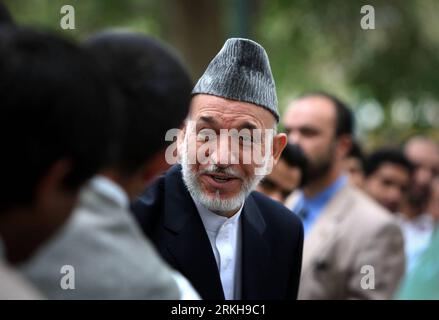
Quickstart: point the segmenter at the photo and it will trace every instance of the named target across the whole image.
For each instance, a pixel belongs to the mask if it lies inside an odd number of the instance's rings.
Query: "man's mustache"
[[[223,174],[235,177],[235,178],[244,179],[244,177],[236,170],[231,167],[220,167],[214,164],[212,164],[205,168],[198,171],[197,173],[198,175],[207,174],[212,174],[216,173]]]

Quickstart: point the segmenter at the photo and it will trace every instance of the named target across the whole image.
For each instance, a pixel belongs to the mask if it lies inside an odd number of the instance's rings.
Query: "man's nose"
[[[288,136],[289,143],[294,144],[300,144],[300,134],[296,131],[291,131]]]
[[[220,167],[226,167],[230,165],[231,159],[231,152],[230,148],[231,148],[229,140],[228,142],[228,137],[220,137],[215,148],[214,152],[212,152],[211,158],[213,163]]]

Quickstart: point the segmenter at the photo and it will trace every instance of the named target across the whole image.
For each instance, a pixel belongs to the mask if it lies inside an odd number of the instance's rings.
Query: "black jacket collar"
[[[168,250],[175,260],[177,267],[192,283],[204,299],[224,299],[220,276],[208,237],[194,203],[182,179],[181,166],[177,165],[170,169],[165,177],[164,218],[164,227],[174,234],[174,238],[168,243]],[[241,278],[242,284],[241,294],[243,299],[253,299],[258,297],[260,292],[264,287],[263,279],[267,279],[266,267],[270,257],[270,250],[264,235],[266,224],[254,198],[251,194],[245,202],[242,213],[242,249],[241,266],[242,274]]]

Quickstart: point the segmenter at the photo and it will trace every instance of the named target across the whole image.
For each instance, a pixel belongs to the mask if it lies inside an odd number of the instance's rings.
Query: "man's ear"
[[[343,135],[338,138],[338,144],[337,142],[338,147],[337,148],[338,158],[341,159],[345,159],[347,156],[349,152],[352,147],[352,137],[349,135]]]
[[[279,160],[281,154],[287,144],[287,135],[284,133],[280,133],[273,137],[273,165],[276,165]]]
[[[149,185],[154,178],[169,169],[170,165],[167,162],[165,156],[165,150],[156,153],[148,162],[144,167],[142,175],[143,180],[145,184],[145,185]]]

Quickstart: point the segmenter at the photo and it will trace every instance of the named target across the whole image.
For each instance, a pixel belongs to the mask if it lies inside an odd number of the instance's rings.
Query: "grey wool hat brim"
[[[232,100],[247,102],[264,108],[272,113],[278,123],[279,122],[278,103],[275,84],[266,51],[262,46],[252,40],[239,38],[231,38],[226,41],[223,47],[210,63],[206,70],[193,89],[192,94],[208,94]]]

